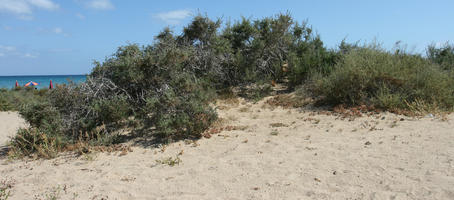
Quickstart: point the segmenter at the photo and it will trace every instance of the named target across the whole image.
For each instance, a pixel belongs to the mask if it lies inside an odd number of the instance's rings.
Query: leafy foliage
[[[227,39],[230,44],[230,48],[235,60],[232,64],[233,66],[233,75],[234,79],[240,82],[256,82],[266,80],[284,81],[287,77],[290,82],[290,86],[300,84],[307,78],[308,72],[329,63],[330,56],[328,52],[324,47],[319,37],[314,35],[311,28],[305,23],[301,24],[294,22],[289,14],[280,14],[273,18],[266,18],[252,22],[244,17],[241,22],[237,22],[231,26],[229,24],[220,37]]]
[[[427,55],[429,59],[430,60],[435,63],[440,65],[443,69],[448,70],[453,70],[454,68],[454,45],[449,45],[451,44],[447,43],[445,45],[439,48],[438,48],[434,45],[430,45],[427,49]]]
[[[184,49],[174,48],[176,44],[162,43],[158,43],[154,46],[149,46],[142,49],[135,45],[120,48],[114,57],[99,65],[95,68],[91,76],[94,78],[106,78],[110,80],[122,89],[120,94],[128,97],[127,100],[129,104],[133,105],[131,108],[135,118],[143,121],[144,125],[155,128],[155,136],[169,139],[194,138],[200,137],[202,132],[216,119],[216,115],[213,109],[208,106],[208,100],[213,98],[213,93],[211,93],[204,87],[203,80],[200,80],[196,77],[195,72],[185,71],[185,63],[184,56],[187,55]],[[123,74],[123,76],[118,76],[118,74]]]
[[[373,45],[355,49],[346,54],[342,62],[337,64],[332,73],[325,77],[314,77],[314,85],[313,89],[316,94],[321,96],[324,102],[335,105],[340,104],[353,105],[373,105],[387,110],[400,109],[408,109],[410,104],[417,101],[421,101],[437,105],[449,110],[453,108],[454,104],[454,80],[449,75],[442,71],[438,65],[432,64],[419,55],[413,55],[405,53],[390,53],[376,46]]]

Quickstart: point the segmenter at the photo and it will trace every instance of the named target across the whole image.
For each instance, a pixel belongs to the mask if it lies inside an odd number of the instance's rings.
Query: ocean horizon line
[[[42,74],[44,75],[0,75],[0,77],[29,77],[44,76],[86,76],[89,74],[69,74],[53,75],[48,75]]]
[[[17,76],[19,75],[13,76],[0,76],[0,88],[14,88],[18,83],[18,85],[23,86],[31,81],[38,83],[37,88],[44,88],[48,86],[51,80],[54,84],[66,84],[71,82],[74,83],[80,83],[85,81],[87,77],[87,75],[78,75],[75,74],[71,75],[25,75]]]

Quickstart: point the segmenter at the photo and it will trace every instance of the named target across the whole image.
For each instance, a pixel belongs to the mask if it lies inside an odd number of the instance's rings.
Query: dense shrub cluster
[[[255,20],[244,18],[233,23],[227,23],[223,29],[219,30],[221,26],[221,20],[213,21],[203,16],[196,16],[192,22],[183,31],[181,35],[174,36],[171,31],[167,29],[157,36],[157,44],[145,48],[147,52],[159,49],[155,52],[173,52],[172,56],[183,70],[194,73],[198,78],[207,82],[216,89],[220,89],[231,86],[241,86],[259,83],[270,83],[272,79],[277,82],[290,82],[292,86],[300,84],[307,79],[310,72],[329,72],[330,68],[337,60],[336,52],[325,48],[319,36],[314,34],[311,28],[305,22],[301,24],[293,21],[292,17],[288,14],[281,14],[274,17]],[[129,46],[124,48],[137,48]],[[164,59],[169,60],[171,56]]]
[[[31,129],[21,129],[11,143],[12,149],[23,155],[37,154],[49,158],[66,145],[83,141],[110,143],[120,128],[133,124],[135,128],[141,128],[148,136],[165,142],[187,138],[198,138],[217,118],[216,112],[209,104],[220,91],[246,91],[243,96],[250,99],[257,100],[269,94],[277,82],[292,90],[301,85],[315,97],[324,103],[333,106],[340,104],[353,106],[368,105],[390,110],[409,109],[422,105],[432,109],[452,110],[454,103],[454,83],[453,74],[454,48],[449,45],[439,48],[429,46],[426,57],[399,50],[390,52],[373,45],[348,44],[343,40],[337,49],[327,49],[320,38],[306,22],[301,23],[295,22],[288,13],[256,20],[244,18],[238,21],[224,24],[219,20],[214,21],[199,14],[178,36],[167,28],[157,35],[152,45],[144,46],[133,44],[120,47],[114,54],[103,62],[96,62],[93,70],[87,77],[87,82],[77,85],[61,85],[50,91],[44,90],[36,91],[22,89],[0,92],[0,110],[17,110],[30,123]],[[293,98],[288,101],[293,105],[306,105],[306,98]],[[296,103],[297,99],[305,102]]]

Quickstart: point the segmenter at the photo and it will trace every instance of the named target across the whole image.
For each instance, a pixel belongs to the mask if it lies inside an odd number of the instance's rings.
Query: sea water
[[[86,79],[86,75],[39,75],[35,76],[0,76],[0,88],[14,88],[15,86],[16,81],[18,82],[20,86],[24,86],[26,84],[31,81],[38,83],[40,85],[34,86],[37,88],[48,88],[51,80],[53,80],[52,81],[55,87],[56,84],[68,84],[69,82],[78,83],[84,82]]]

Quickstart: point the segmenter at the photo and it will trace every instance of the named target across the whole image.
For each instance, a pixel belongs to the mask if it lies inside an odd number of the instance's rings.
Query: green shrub
[[[327,50],[324,46],[322,41],[319,35],[314,35],[311,28],[306,25],[308,24],[304,23],[301,25],[296,24],[294,28],[295,41],[293,46],[293,50],[289,53],[288,58],[288,72],[287,74],[289,82],[289,86],[293,88],[301,84],[309,78],[312,74],[317,73],[325,75],[330,73],[334,65],[338,62],[340,58],[340,54],[332,50]]]
[[[189,33],[192,29],[188,28],[183,36],[192,41],[189,44],[179,41],[168,32],[162,32],[157,39],[157,43],[151,46],[143,47],[136,45],[121,46],[114,55],[103,63],[98,63],[90,76],[95,79],[109,79],[118,89],[118,94],[126,97],[120,102],[131,105],[129,114],[137,120],[142,121],[146,128],[154,128],[153,136],[166,140],[200,137],[201,133],[217,118],[213,109],[208,105],[208,101],[214,97],[211,82],[214,73],[212,64],[200,65],[196,64],[209,57],[199,51],[213,52],[201,46],[200,41],[209,46],[212,37],[200,32]],[[205,27],[204,23],[211,22],[200,18],[196,25]],[[213,59],[207,62],[214,63]],[[207,28],[208,32],[213,28]]]
[[[104,99],[94,100],[91,106],[93,107],[93,111],[98,114],[96,118],[100,121],[99,123],[103,124],[107,124],[119,122],[127,118],[130,110],[129,105],[125,96],[117,95],[115,95],[108,99]]]
[[[201,97],[200,91],[195,93],[185,95],[181,95],[174,90],[169,89],[161,96],[157,96],[148,98],[145,110],[149,113],[145,119],[146,124],[156,127],[155,136],[164,139],[175,140],[188,138],[193,139],[201,137],[201,133],[205,130],[216,120],[217,116],[214,110]]]
[[[53,125],[57,124],[60,117],[58,111],[48,102],[44,102],[32,101],[29,103],[24,105],[20,108],[19,113],[30,125],[32,127],[34,127],[40,129],[46,129]]]
[[[64,134],[76,141],[81,139],[86,140],[94,139],[93,137],[98,135],[102,132],[108,134],[118,128],[118,125],[129,117],[130,107],[127,97],[118,94],[118,89],[110,80],[96,79],[88,77],[86,82],[79,85],[69,85],[56,87],[49,95],[49,100],[54,108],[59,113],[62,124]]]
[[[427,55],[428,59],[435,63],[440,65],[443,69],[452,71],[454,68],[454,45],[449,45],[451,44],[447,43],[442,47],[438,48],[434,45],[430,45],[427,49]]]
[[[173,59],[176,54],[182,55],[185,52],[169,47],[160,47],[164,49],[171,48],[161,52],[154,51],[151,47],[142,50],[135,45],[128,47],[120,48],[115,57],[100,65],[94,70],[91,76],[95,78],[107,78],[112,80],[121,90],[121,94],[129,97],[129,99],[124,99],[123,103],[129,102],[132,106],[132,112],[137,120],[142,120],[147,127],[154,127],[155,130],[153,135],[162,139],[172,139],[193,138],[200,137],[200,135],[216,118],[216,114],[208,105],[208,100],[213,98],[214,93],[210,92],[210,88],[204,88],[208,84],[203,84],[203,80],[198,79],[191,71],[187,72],[183,71],[184,60]],[[131,76],[129,81],[124,77]],[[125,74],[121,77],[117,74]],[[141,74],[137,76],[131,74]]]
[[[112,144],[114,135],[111,131],[117,130],[129,115],[130,107],[126,97],[119,94],[114,85],[108,80],[87,79],[87,82],[79,85],[70,84],[68,85],[59,85],[54,89],[41,94],[43,95],[42,100],[32,99],[21,106],[19,112],[24,119],[30,124],[31,128],[19,130],[16,136],[11,141],[11,149],[12,154],[21,156],[36,155],[39,157],[49,158],[55,156],[57,152],[67,145],[83,141],[93,144]]]
[[[258,81],[269,81],[273,80],[280,81],[284,76],[282,69],[283,64],[286,62],[288,53],[290,52],[294,41],[294,36],[291,31],[294,24],[292,17],[288,14],[280,14],[273,17],[269,17],[252,21],[243,17],[242,21],[236,22],[232,25],[228,24],[219,37],[226,39],[228,46],[226,51],[232,59],[228,64],[229,70],[226,76],[230,78],[229,82],[239,84],[249,83],[254,83]]]
[[[337,64],[332,73],[327,76],[314,76],[313,81],[313,90],[315,94],[320,96],[323,102],[333,105],[344,104],[352,106],[366,104],[389,110],[398,109],[408,109],[410,104],[416,101],[422,101],[426,103],[440,106],[441,108],[451,110],[454,105],[454,81],[437,65],[432,64],[420,56],[403,53],[399,53],[393,54],[385,51],[375,46],[366,46],[361,48],[355,49],[345,55],[342,62]]]
[[[7,111],[12,110],[12,106],[3,93],[1,94],[0,95],[0,111]]]

